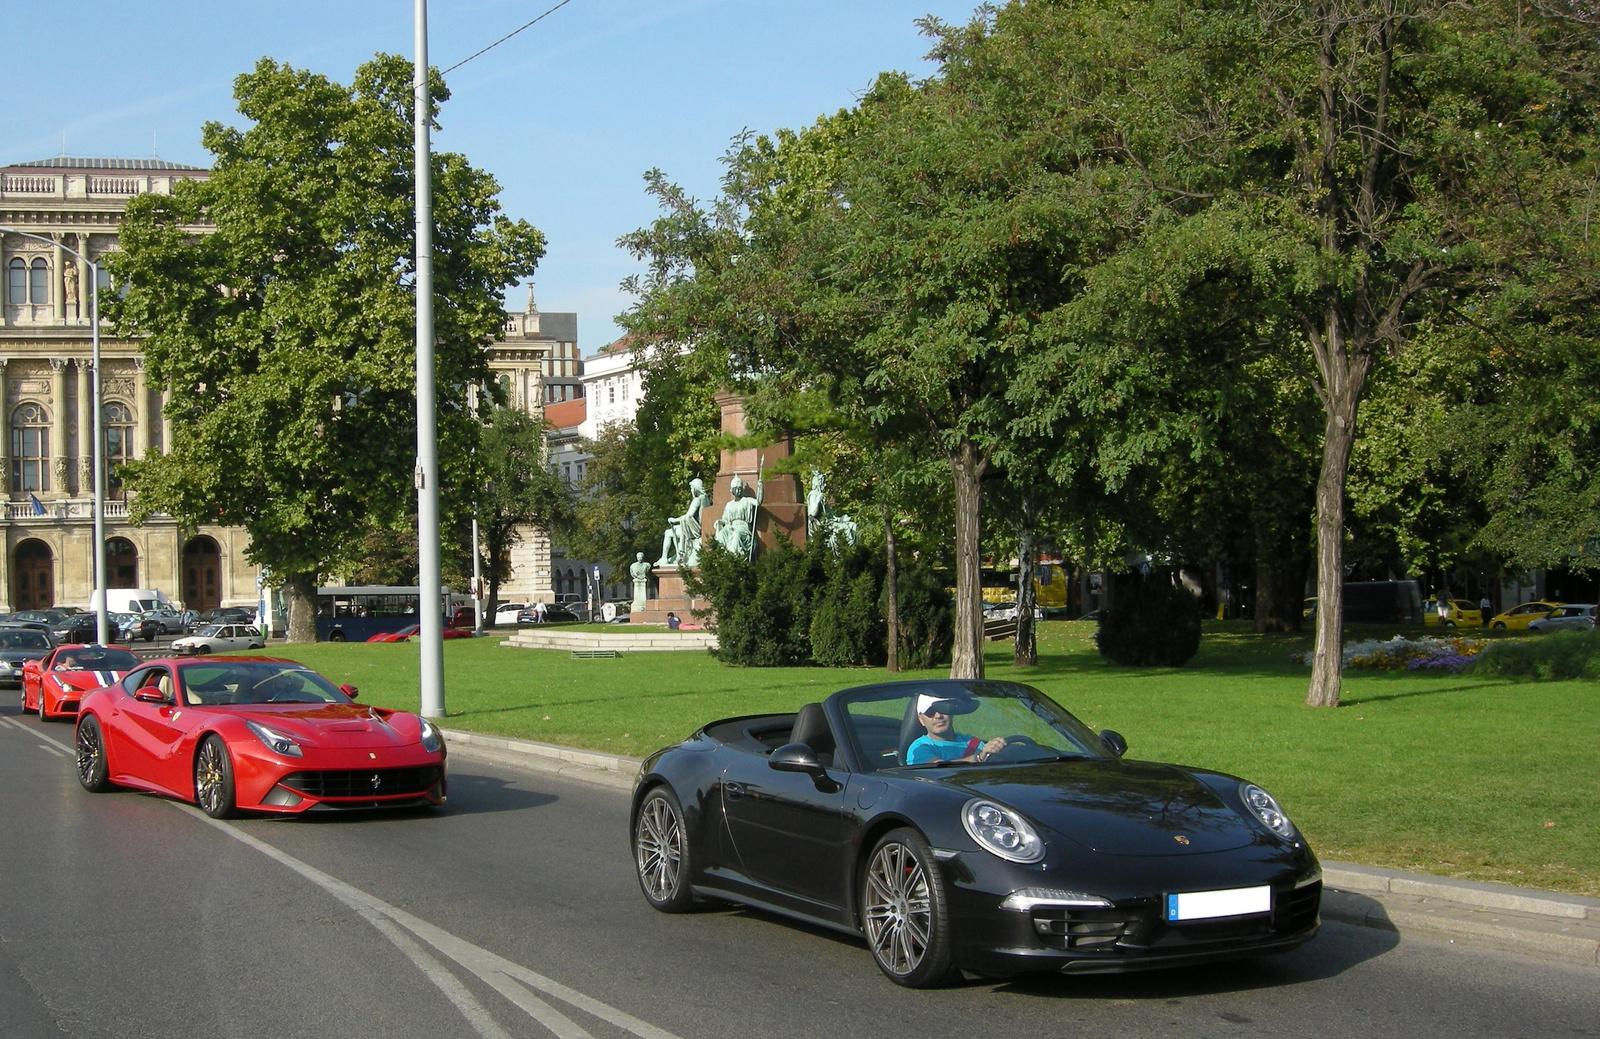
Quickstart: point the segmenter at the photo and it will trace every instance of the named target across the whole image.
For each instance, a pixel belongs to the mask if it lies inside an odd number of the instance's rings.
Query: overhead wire
[[[446,75],[503,43],[567,5],[572,0],[562,0],[530,21],[486,46],[459,62],[444,70],[440,75]]]

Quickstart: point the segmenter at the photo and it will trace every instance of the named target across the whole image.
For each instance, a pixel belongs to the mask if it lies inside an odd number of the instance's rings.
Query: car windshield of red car
[[[351,700],[320,675],[298,664],[256,660],[240,660],[225,662],[202,662],[180,666],[180,677],[186,701],[194,705],[247,705],[277,703],[319,704],[324,703],[347,703]]]

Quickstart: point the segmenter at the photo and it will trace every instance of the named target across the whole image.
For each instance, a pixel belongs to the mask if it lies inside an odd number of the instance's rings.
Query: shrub
[[[898,650],[898,665],[905,670],[929,669],[948,663],[953,645],[953,599],[937,575],[924,566],[908,566],[900,568],[897,575],[898,611],[900,634]]]
[[[814,595],[809,635],[813,662],[825,666],[881,665],[886,657],[886,622],[879,606],[884,580],[884,569],[869,549],[859,546],[830,549],[824,546],[817,550],[821,557],[824,582]]]
[[[685,571],[685,583],[691,594],[708,599],[716,616],[710,626],[718,635],[717,657],[730,664],[746,666],[787,666],[814,663],[826,666],[882,666],[887,656],[887,626],[884,600],[885,568],[881,553],[862,546],[833,549],[819,542],[802,551],[780,536],[774,548],[759,550],[753,563],[738,559],[711,543],[702,552],[698,571]],[[899,579],[902,668],[929,668],[948,661],[953,639],[952,607],[949,595],[932,572],[916,566],[901,569]]]
[[[738,558],[711,542],[702,551],[697,572],[685,572],[685,583],[692,594],[706,597],[716,612],[711,627],[717,634],[719,646],[714,655],[731,664],[750,666],[800,666],[810,661],[811,589],[821,583],[820,558],[797,549],[782,536],[771,550],[758,551],[753,563]]]
[[[1198,652],[1200,637],[1200,608],[1195,596],[1163,576],[1126,581],[1117,585],[1111,606],[1101,614],[1095,637],[1099,653],[1114,663],[1126,666],[1182,666]]]
[[[1536,680],[1600,679],[1600,631],[1565,631],[1524,639],[1495,641],[1484,649],[1469,670],[1472,674]]]

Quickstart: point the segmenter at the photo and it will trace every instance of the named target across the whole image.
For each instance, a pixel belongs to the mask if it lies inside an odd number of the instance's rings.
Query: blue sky
[[[656,212],[642,189],[642,173],[655,166],[702,199],[716,192],[722,153],[738,131],[800,126],[852,102],[881,69],[927,74],[927,42],[913,24],[924,13],[963,22],[975,6],[970,0],[664,0],[649,4],[620,0],[573,0],[549,17],[452,73],[435,148],[459,151],[501,181],[504,209],[544,230],[550,246],[534,282],[540,309],[578,311],[582,353],[588,356],[619,334],[611,319],[630,302],[617,285],[636,265],[614,244],[617,237],[648,222]],[[0,0],[0,67],[30,71],[25,79],[13,76],[9,103],[0,108],[0,165],[60,155],[93,156],[147,157],[208,166],[198,135],[206,119],[239,124],[231,93],[232,79],[264,55],[349,83],[354,68],[379,50],[412,56],[410,0],[179,0],[61,5]],[[557,0],[430,0],[430,59],[445,69],[551,7]],[[60,63],[56,76],[40,74],[47,61]],[[509,294],[519,308],[525,291]]]

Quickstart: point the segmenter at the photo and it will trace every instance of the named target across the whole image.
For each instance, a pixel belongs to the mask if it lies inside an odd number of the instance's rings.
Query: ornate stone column
[[[11,458],[10,454],[11,440],[11,406],[9,396],[9,387],[6,375],[6,360],[0,357],[0,425],[4,425],[0,430],[0,484],[4,487],[6,494],[0,494],[0,501],[8,499],[11,488]],[[2,588],[0,594],[5,594]]]
[[[149,410],[149,398],[143,357],[137,357],[134,361],[134,458],[141,459],[148,453],[150,421]]]
[[[77,363],[78,380],[77,415],[77,490],[80,495],[92,493],[93,471],[93,370],[90,361],[80,359]]]
[[[172,399],[172,392],[170,386],[161,390],[161,450],[162,454],[171,454],[173,450],[172,435],[172,423],[169,412]]]
[[[51,235],[53,244],[52,251],[51,287],[55,309],[55,324],[66,324],[66,306],[64,282],[64,260],[67,255],[62,247],[67,234]]]
[[[51,429],[51,491],[64,495],[68,493],[69,460],[66,453],[68,426],[66,409],[67,401],[67,359],[56,357],[48,360],[52,374]]]
[[[76,260],[79,276],[79,293],[77,303],[78,323],[87,325],[91,322],[90,294],[93,289],[90,278],[90,270],[88,265],[89,235],[86,231],[76,235],[77,241],[76,248],[80,255]]]

